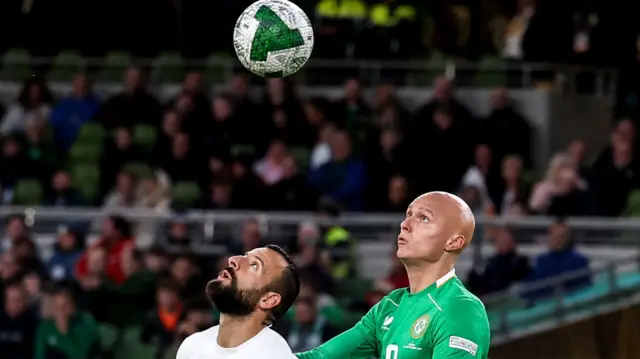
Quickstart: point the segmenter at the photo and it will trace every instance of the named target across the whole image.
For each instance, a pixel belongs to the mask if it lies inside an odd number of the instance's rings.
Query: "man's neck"
[[[409,281],[411,293],[418,293],[431,285],[450,272],[454,269],[454,264],[445,262],[444,263],[438,262],[433,263],[429,262],[415,262],[407,261],[405,264]]]
[[[218,345],[224,348],[232,348],[237,347],[249,340],[255,336],[264,329],[263,321],[252,316],[244,317],[234,317],[222,314],[220,318],[220,323],[217,341]]]

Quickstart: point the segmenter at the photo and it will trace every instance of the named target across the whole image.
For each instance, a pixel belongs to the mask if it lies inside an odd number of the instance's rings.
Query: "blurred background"
[[[275,326],[295,352],[313,348],[351,326],[388,291],[409,285],[403,267],[395,258],[396,238],[406,205],[417,195],[433,189],[457,193],[474,209],[478,224],[473,244],[458,261],[457,274],[486,303],[492,326],[492,358],[603,359],[639,358],[640,256],[640,164],[636,131],[640,102],[640,32],[635,1],[484,0],[480,1],[343,0],[297,1],[315,25],[316,45],[311,61],[293,78],[264,80],[243,72],[232,51],[233,23],[251,0],[154,0],[7,0],[0,2],[0,104],[0,290],[0,352],[3,359],[172,358],[183,337],[217,323],[218,315],[203,295],[204,285],[231,256],[268,243],[282,244],[297,260],[303,281],[300,297],[286,318]]]

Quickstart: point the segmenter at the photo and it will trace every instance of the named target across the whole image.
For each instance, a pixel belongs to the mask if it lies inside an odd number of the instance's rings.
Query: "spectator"
[[[261,246],[264,240],[260,227],[260,223],[255,219],[250,219],[245,222],[242,228],[239,239],[233,242],[229,245],[228,252],[233,255],[243,255],[252,250]]]
[[[352,152],[351,141],[346,132],[337,132],[332,136],[331,141],[332,160],[316,170],[311,172],[309,179],[312,186],[322,195],[339,202],[345,206],[348,210],[355,211],[359,211],[364,209],[364,189],[366,185],[366,170],[363,161]]]
[[[235,209],[236,205],[233,201],[234,195],[234,184],[231,175],[225,173],[218,176],[211,182],[209,194],[208,198],[204,199],[200,207],[204,209],[216,210]]]
[[[640,185],[639,169],[640,169],[636,154],[635,144],[618,128],[611,134],[610,145],[604,149],[595,162],[593,166],[593,190],[595,198],[597,214],[603,216],[615,216],[620,215],[626,206],[629,193]]]
[[[516,155],[508,155],[502,160],[501,177],[501,181],[496,189],[491,194],[493,202],[496,207],[496,212],[505,215],[522,215],[528,213],[528,201],[530,190],[530,185],[524,180],[522,175],[523,163],[522,159]]]
[[[113,139],[109,138],[105,146],[105,151],[100,164],[102,172],[102,188],[104,192],[112,188],[117,178],[118,173],[122,171],[124,166],[129,163],[136,162],[145,162],[148,160],[142,149],[133,144],[131,131],[125,127],[120,127],[115,129]]]
[[[35,173],[38,178],[41,179],[48,177],[52,171],[52,167],[56,165],[61,156],[60,156],[51,140],[48,137],[47,128],[47,124],[43,122],[34,121],[27,123],[24,136],[24,144],[25,152],[35,168]]]
[[[92,247],[92,249],[101,248],[107,252],[107,263],[106,274],[109,279],[115,283],[122,283],[125,277],[122,271],[121,262],[122,253],[128,248],[134,246],[134,240],[131,236],[131,224],[124,218],[117,216],[109,216],[103,224],[101,237]],[[77,279],[81,280],[89,273],[88,262],[88,252],[85,252],[76,265],[75,271]]]
[[[188,227],[186,221],[182,218],[179,217],[170,224],[169,231],[167,238],[168,243],[173,246],[176,246],[183,250],[189,248],[192,244],[192,239],[188,231]]]
[[[301,275],[306,276],[314,287],[323,293],[331,294],[334,290],[334,280],[331,274],[331,269],[327,253],[323,249],[319,228],[313,223],[301,223],[298,230],[297,246],[301,255],[296,260]]]
[[[587,184],[583,179],[579,178],[576,172],[575,166],[567,156],[563,154],[557,154],[552,158],[544,180],[537,183],[534,188],[529,203],[531,210],[537,213],[566,216],[587,214],[588,199],[586,195]]]
[[[62,169],[60,169],[53,174],[51,182],[51,188],[45,200],[45,204],[50,206],[69,207],[80,207],[87,204],[86,200],[82,194],[76,189],[72,185],[70,176],[68,172]]]
[[[514,238],[513,232],[508,228],[499,228],[492,237],[492,243],[496,253],[488,259],[483,269],[481,270],[475,268],[471,270],[468,277],[467,284],[472,292],[479,296],[485,295],[506,290],[513,284],[529,277],[530,271],[528,259],[517,252],[517,243]]]
[[[395,175],[390,177],[388,182],[384,199],[375,209],[387,213],[404,213],[412,200],[411,193],[407,179],[400,175]]]
[[[171,179],[174,182],[184,181],[195,182],[201,181],[204,175],[202,169],[206,163],[197,152],[194,148],[190,136],[183,133],[175,136],[172,143],[171,152],[167,157],[161,160],[159,166]]]
[[[242,155],[234,159],[231,165],[231,173],[234,179],[234,189],[232,202],[237,209],[251,209],[260,208],[262,204],[260,196],[264,187],[262,182],[260,180],[250,169],[252,160],[250,156],[246,155]]]
[[[26,293],[23,287],[18,284],[13,284],[4,288],[4,307],[2,312],[0,312],[0,351],[2,354],[2,358],[11,359],[28,359],[33,358],[33,346],[36,328],[38,324],[38,319],[34,312],[29,309],[27,302]]]
[[[316,208],[317,202],[317,195],[314,190],[310,187],[304,175],[298,170],[298,165],[292,156],[288,155],[282,159],[282,179],[278,182],[264,189],[265,198],[267,198],[264,203],[271,210],[293,211],[312,210]]]
[[[389,181],[394,174],[408,174],[408,147],[402,142],[402,138],[399,130],[392,128],[385,128],[381,132],[375,144],[371,145],[365,157],[370,181],[368,189],[368,198],[372,198],[369,204],[371,209],[382,206],[386,199],[383,194],[388,191]]]
[[[0,173],[0,190],[2,190],[2,202],[6,204],[11,204],[14,199],[13,187],[21,180],[33,177],[37,172],[35,164],[28,156],[23,146],[17,137],[13,136],[7,136],[2,142],[2,151],[0,154],[0,167],[2,170]]]
[[[160,347],[159,354],[173,343],[180,322],[184,319],[185,313],[184,303],[181,298],[177,284],[168,281],[159,283],[156,295],[156,306],[150,313],[140,337],[143,343],[150,343],[154,338]]]
[[[479,144],[475,150],[474,163],[470,166],[462,179],[461,185],[464,187],[473,187],[478,189],[482,202],[487,204],[491,203],[491,198],[490,193],[494,192],[499,182],[499,178],[498,169],[494,162],[494,157],[491,148],[485,144]]]
[[[488,144],[492,150],[495,162],[499,164],[506,155],[518,155],[522,158],[525,165],[529,168],[532,164],[531,159],[532,138],[531,127],[526,119],[515,109],[506,89],[502,88],[498,88],[493,92],[491,100],[492,112],[482,121],[480,139]]]
[[[331,148],[328,141],[332,138],[336,131],[336,127],[335,123],[331,122],[327,122],[319,128],[319,137],[312,149],[310,157],[310,169],[315,170],[319,168],[330,161],[332,157]]]
[[[73,90],[72,95],[58,102],[53,111],[49,120],[53,128],[56,146],[60,152],[66,152],[71,146],[75,140],[78,132],[83,125],[93,119],[100,106],[100,100],[91,91],[89,80],[84,74],[79,74],[74,77],[72,84]]]
[[[143,74],[139,68],[131,67],[124,72],[123,91],[110,98],[102,105],[97,116],[98,121],[102,123],[106,128],[110,130],[122,127],[130,128],[140,123],[159,124],[162,112],[159,103],[147,90]]]
[[[590,166],[586,162],[586,158],[587,146],[585,142],[581,140],[578,139],[571,141],[567,147],[567,154],[570,158],[572,162],[576,165],[579,176],[584,179],[588,182],[592,182],[592,172]]]
[[[0,255],[0,289],[4,290],[4,289],[13,282],[20,281],[23,273],[23,269],[12,251],[6,251]]]
[[[138,195],[136,196],[138,200],[136,207],[157,213],[164,214],[168,212],[170,208],[171,200],[169,190],[169,179],[161,173],[149,176],[142,179],[138,187]]]
[[[340,128],[346,128],[349,136],[353,141],[354,149],[360,149],[367,142],[368,128],[369,128],[368,119],[371,114],[371,110],[365,101],[362,92],[362,87],[360,81],[356,78],[348,78],[344,85],[345,94],[344,98],[335,104],[336,120]]]
[[[27,234],[28,232],[27,228],[22,217],[18,215],[10,215],[6,221],[4,233],[2,239],[2,247],[0,251],[10,249],[15,241],[22,236]]]
[[[566,223],[562,220],[558,220],[549,228],[549,251],[540,255],[536,258],[530,275],[527,279],[533,283],[556,278],[561,275],[572,275],[572,277],[561,283],[554,283],[540,289],[526,293],[526,297],[532,300],[550,295],[554,293],[559,286],[565,293],[582,288],[591,284],[591,276],[588,272],[589,268],[589,260],[575,249],[573,244],[569,236],[569,229]]]
[[[46,123],[51,112],[51,107],[53,100],[51,93],[42,79],[38,77],[34,77],[28,79],[24,84],[22,89],[15,104],[11,105],[0,122],[0,134],[4,135],[13,134],[22,134],[25,130],[28,124],[32,122],[39,122]]]
[[[37,249],[33,241],[27,236],[22,236],[15,241],[12,251],[21,268],[27,273],[31,272],[35,272],[42,277],[47,277],[47,271],[38,254]]]
[[[136,190],[137,184],[136,178],[130,172],[122,171],[117,175],[116,186],[113,191],[106,196],[104,200],[103,209],[106,211],[110,211],[128,209],[132,209],[137,204],[137,194]]]
[[[462,125],[467,125],[475,118],[468,109],[455,98],[455,88],[453,83],[448,79],[444,77],[439,77],[434,80],[432,99],[417,112],[415,118],[424,124],[427,124],[432,122],[437,111],[443,108],[447,108],[451,117]]]
[[[294,90],[293,83],[287,79],[274,78],[267,81],[266,85],[264,98],[261,111],[265,115],[264,130],[268,137],[256,137],[258,132],[257,130],[251,139],[251,143],[257,143],[258,153],[262,153],[267,146],[268,142],[263,139],[280,138],[288,145],[304,145],[305,139],[305,135],[299,135],[307,133],[306,123],[303,110]]]
[[[268,186],[274,185],[283,179],[284,175],[284,168],[283,163],[288,151],[285,143],[280,140],[276,139],[270,143],[265,157],[255,163],[253,170],[258,177]]]
[[[97,323],[89,314],[77,311],[72,294],[64,289],[59,289],[52,295],[52,318],[43,320],[38,326],[34,343],[35,347],[34,359],[52,359],[97,358],[101,353]]]
[[[280,327],[276,329],[287,341],[293,352],[301,352],[315,348],[321,344],[333,338],[338,332],[327,320],[323,315],[318,312],[316,297],[312,296],[298,296],[294,304],[294,319],[291,321],[283,321],[279,323]]]
[[[207,128],[206,135],[203,134],[203,145],[208,156],[215,158],[222,162],[231,156],[231,146],[240,144],[243,140],[240,131],[243,127],[238,123],[241,119],[233,112],[240,107],[234,107],[232,100],[228,95],[218,95],[213,98],[212,103],[212,121],[207,122],[206,126]]]
[[[49,278],[56,282],[64,282],[73,279],[73,273],[75,265],[82,255],[82,253],[84,246],[84,239],[78,231],[71,230],[67,229],[58,234],[57,240],[53,250],[53,254],[47,263]]]
[[[202,293],[202,284],[199,279],[199,266],[195,263],[195,259],[189,254],[181,254],[176,256],[169,269],[169,278],[177,287],[180,297],[186,300],[189,300]]]

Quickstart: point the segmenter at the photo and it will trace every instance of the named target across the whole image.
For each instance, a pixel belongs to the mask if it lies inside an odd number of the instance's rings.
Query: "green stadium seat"
[[[103,67],[97,75],[97,81],[102,82],[121,82],[123,77],[124,72],[132,63],[129,53],[116,51],[108,54],[107,55],[104,61]]]
[[[23,81],[32,75],[32,72],[30,68],[30,55],[26,50],[20,49],[10,49],[5,54],[3,58],[2,71],[3,77],[10,80],[19,81]]]
[[[499,57],[487,56],[479,60],[478,71],[473,81],[473,84],[478,87],[487,87],[506,86],[508,81],[506,68],[507,66],[505,60]]]
[[[102,143],[97,144],[93,144],[85,143],[80,142],[73,145],[69,152],[69,160],[73,165],[87,163],[89,164],[94,163],[98,163],[102,155],[103,149]]]
[[[206,61],[204,72],[203,72],[205,80],[209,83],[224,83],[227,79],[225,78],[226,70],[222,63],[226,56],[215,55],[211,55]]]
[[[90,122],[85,124],[80,128],[76,141],[77,143],[90,144],[97,144],[103,142],[106,136],[106,132],[104,128],[100,123],[94,122]]]
[[[133,175],[137,178],[147,178],[153,176],[153,169],[148,164],[141,162],[132,162],[125,165],[124,168],[125,171]]]
[[[52,80],[57,80],[70,81],[75,75],[84,71],[85,65],[85,59],[81,54],[71,51],[62,51],[55,59],[51,71],[48,75],[48,78]]]
[[[178,83],[182,82],[185,74],[183,58],[177,53],[163,53],[153,62],[152,80],[165,83]]]
[[[87,201],[93,202],[96,198],[99,190],[101,170],[97,164],[86,163],[88,164],[76,164],[71,170],[71,177],[73,186],[81,192]]]
[[[252,156],[256,154],[256,150],[253,146],[249,145],[235,145],[231,147],[231,154],[233,157],[244,156],[242,155]]]
[[[201,197],[201,190],[197,183],[193,182],[177,182],[173,187],[173,203],[179,206],[184,207],[190,207],[194,205]]]
[[[291,149],[291,154],[295,160],[298,165],[300,169],[304,169],[308,166],[310,155],[309,150],[303,147],[295,147]]]
[[[135,144],[136,144],[148,152],[153,151],[156,143],[157,135],[157,131],[155,127],[151,125],[146,125],[142,124],[134,127],[133,130],[133,140]]]
[[[114,349],[115,345],[117,345],[120,332],[117,328],[109,324],[101,323],[98,327],[98,332],[100,339],[101,348],[104,350],[109,351]]]
[[[18,181],[14,188],[14,193],[13,204],[17,205],[28,206],[35,205],[39,205],[43,203],[43,189],[42,185],[38,180],[34,179],[26,179]]]

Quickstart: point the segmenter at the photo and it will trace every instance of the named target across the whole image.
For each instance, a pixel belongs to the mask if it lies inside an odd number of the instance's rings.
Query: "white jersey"
[[[218,345],[217,339],[219,330],[219,325],[187,337],[180,346],[177,353],[176,359],[253,359],[257,358],[264,359],[291,359],[295,358],[290,348],[284,338],[274,331],[267,327],[252,338],[237,347],[231,348],[225,348]]]

